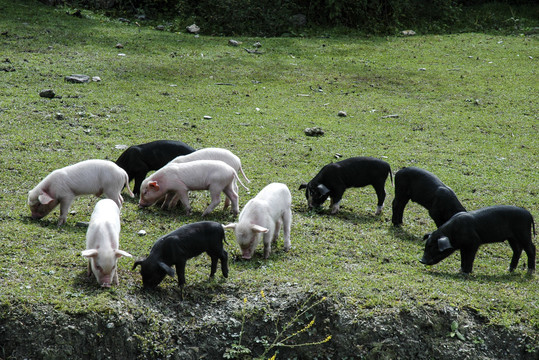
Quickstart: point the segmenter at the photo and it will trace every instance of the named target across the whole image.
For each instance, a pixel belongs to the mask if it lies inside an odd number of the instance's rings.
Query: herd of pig
[[[221,193],[225,194],[225,209],[230,205],[234,215],[240,214],[237,222],[225,225],[210,221],[202,221],[185,225],[157,240],[146,258],[134,262],[133,270],[139,265],[144,288],[155,288],[167,275],[174,276],[176,269],[180,290],[185,285],[185,261],[204,252],[211,257],[211,278],[216,273],[219,260],[224,278],[228,276],[228,255],[223,246],[226,229],[233,229],[244,259],[250,259],[262,238],[265,259],[270,256],[272,242],[276,241],[282,227],[284,238],[284,251],[290,250],[291,208],[292,199],[288,187],[281,183],[271,183],[264,188],[239,211],[238,200],[238,183],[248,190],[238,176],[239,171],[248,183],[240,159],[230,151],[218,148],[196,150],[180,141],[161,140],[129,147],[115,162],[104,160],[87,160],[53,171],[28,193],[28,202],[33,219],[40,219],[52,211],[56,206],[60,206],[59,226],[65,224],[69,208],[76,196],[90,194],[107,198],[98,201],[91,216],[86,237],[86,249],[81,254],[88,259],[88,276],[94,275],[101,286],[108,287],[118,284],[117,261],[120,257],[133,255],[119,249],[120,223],[120,211],[123,201],[121,191],[125,187],[131,197],[140,194],[139,207],[147,207],[156,204],[171,210],[180,201],[189,216],[191,209],[188,193],[195,190],[210,190],[211,202],[202,215],[210,213],[220,202]],[[522,208],[504,205],[493,206],[473,211],[467,211],[452,190],[430,172],[414,167],[407,167],[396,172],[394,178],[395,195],[392,204],[392,224],[397,227],[402,224],[405,206],[411,200],[426,208],[438,229],[424,237],[426,241],[421,263],[428,265],[436,264],[457,250],[461,251],[461,271],[466,274],[471,273],[476,252],[481,244],[508,241],[513,251],[509,272],[517,267],[522,251],[526,251],[528,274],[534,273],[536,249],[531,238],[536,229],[530,212]],[[386,197],[385,184],[388,177],[393,181],[390,165],[382,160],[369,157],[355,157],[325,165],[312,180],[298,187],[304,189],[309,208],[318,208],[330,197],[331,214],[339,212],[339,205],[346,188],[371,186],[375,189],[378,198],[376,214],[380,214]],[[134,192],[128,186],[134,178]],[[147,178],[147,172],[157,170]]]

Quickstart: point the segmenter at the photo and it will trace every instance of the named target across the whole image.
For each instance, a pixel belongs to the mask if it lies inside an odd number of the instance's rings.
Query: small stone
[[[212,117],[207,115],[206,115],[202,117],[204,118],[202,119],[208,120],[212,119]]]
[[[56,121],[57,120],[64,120],[65,118],[65,116],[63,114],[58,112],[58,113],[55,114]]]
[[[304,131],[304,133],[308,136],[319,136],[324,135],[325,131],[318,127],[313,127],[311,128],[306,128]]]
[[[44,89],[39,92],[39,96],[41,97],[48,98],[54,98],[55,96],[55,94],[53,90],[51,89]]]
[[[92,76],[92,81],[96,82],[100,82],[101,80],[102,79],[98,76],[94,76],[93,78]]]
[[[419,68],[418,71],[426,71],[426,68]]]
[[[90,82],[90,77],[86,75],[78,74],[72,74],[74,75],[67,76],[63,79],[67,82],[74,83],[86,83]]]
[[[258,48],[262,47],[262,44],[258,41],[254,43],[253,46],[253,47]]]
[[[400,33],[404,36],[412,36],[416,35],[416,32],[413,30],[405,30]]]
[[[139,232],[138,230],[138,235],[140,236],[144,236],[148,233],[144,230],[140,230]]]
[[[191,25],[186,27],[186,29],[189,33],[198,34],[200,31],[200,27],[195,24],[193,24]]]
[[[230,46],[234,46],[236,47],[240,45],[240,42],[232,39],[231,38],[228,42],[228,43]]]
[[[159,31],[163,31],[165,30],[165,26],[163,25],[158,25],[154,28]]]
[[[346,117],[347,115],[348,114],[344,111],[339,111],[338,114],[339,117]]]
[[[123,44],[119,43],[118,43],[114,46],[119,49],[120,49],[124,48]]]

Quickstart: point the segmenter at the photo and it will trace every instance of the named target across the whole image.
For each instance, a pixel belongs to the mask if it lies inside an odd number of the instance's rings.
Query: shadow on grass
[[[496,283],[511,283],[518,282],[523,283],[531,281],[534,279],[534,276],[527,275],[526,271],[522,272],[517,271],[513,273],[508,272],[493,274],[473,274],[467,275],[460,272],[453,272],[455,273],[445,272],[430,271],[427,273],[435,278],[443,279],[449,279],[457,281],[471,281],[479,283],[495,282]]]
[[[389,233],[391,234],[395,237],[399,239],[404,241],[419,242],[423,242],[423,235],[413,234],[406,230],[401,226],[397,227],[391,224],[389,227]]]

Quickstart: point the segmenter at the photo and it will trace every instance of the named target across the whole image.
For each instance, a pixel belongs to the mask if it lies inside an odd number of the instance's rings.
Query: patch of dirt
[[[374,309],[368,314],[344,307],[334,300],[297,291],[291,286],[260,294],[238,297],[239,289],[221,289],[214,294],[212,288],[204,291],[190,289],[185,301],[178,303],[176,290],[163,290],[149,293],[141,292],[120,300],[112,301],[109,314],[70,314],[56,310],[51,306],[28,307],[21,305],[0,305],[0,359],[59,359],[214,359],[227,358],[248,359],[260,357],[277,337],[288,346],[274,346],[264,355],[267,359],[277,352],[278,359],[466,359],[539,359],[537,333],[524,328],[507,328],[489,325],[488,321],[470,309],[420,307],[406,310],[389,309],[381,310]],[[315,346],[303,344],[324,342]],[[331,340],[323,342],[330,334]]]

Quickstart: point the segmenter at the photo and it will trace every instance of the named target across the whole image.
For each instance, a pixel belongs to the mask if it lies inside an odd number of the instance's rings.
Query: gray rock
[[[54,98],[55,96],[55,92],[51,89],[44,89],[39,92],[39,96],[41,97],[48,98]]]
[[[237,47],[238,45],[239,47],[240,42],[232,39],[231,38],[228,42],[229,45]]]
[[[90,77],[86,75],[78,74],[74,74],[70,76],[67,76],[63,79],[67,82],[74,83],[86,83],[90,82]]]
[[[324,135],[325,132],[319,127],[313,127],[311,128],[306,128],[304,131],[304,133],[308,136],[320,136]]]
[[[338,114],[339,117],[346,117],[347,115],[348,114],[344,111],[339,111]]]
[[[189,33],[198,34],[200,31],[200,27],[195,24],[193,24],[191,25],[186,27],[186,29]]]
[[[165,30],[165,26],[163,25],[159,25],[155,27],[156,30],[163,31]]]

